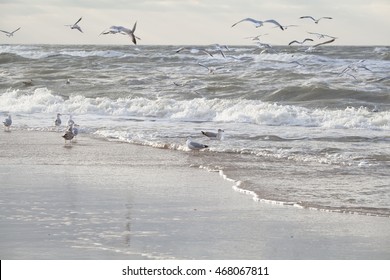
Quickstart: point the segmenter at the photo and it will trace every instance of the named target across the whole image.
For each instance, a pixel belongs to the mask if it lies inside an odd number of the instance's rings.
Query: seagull
[[[217,67],[219,68],[215,67],[209,67],[201,63],[199,63],[197,64],[207,69],[209,74],[215,74],[215,73],[218,69],[222,69],[224,67]]]
[[[271,23],[277,26],[283,30],[284,30],[283,26],[275,20],[271,19],[262,21],[253,19],[254,18],[245,18],[233,24],[231,27],[233,27],[239,23],[246,21],[250,21],[250,22],[254,23],[256,28],[263,26],[264,23]]]
[[[79,18],[77,22],[72,25],[64,25],[66,26],[70,26],[71,29],[76,29],[80,31],[82,33],[84,32],[82,31],[80,26],[78,24],[82,19],[82,17],[80,17],[80,20]]]
[[[24,86],[27,86],[25,87],[29,86],[33,86],[33,82],[31,78],[30,80],[26,81],[23,81]]]
[[[178,53],[184,50],[188,50],[192,52],[193,51],[198,52],[202,52],[212,57],[214,56],[211,53],[204,49],[190,48],[184,47],[182,47],[180,48],[174,52]]]
[[[59,113],[58,112],[57,117],[55,121],[55,126],[60,126],[61,124],[61,119],[60,118],[61,114]]]
[[[208,137],[213,140],[223,140],[224,135],[222,134],[224,134],[224,130],[220,129],[219,128],[217,133],[214,132],[202,131],[201,132],[203,135]]]
[[[312,20],[317,24],[318,24],[321,19],[332,19],[332,17],[323,17],[316,19],[311,16],[301,16],[300,19],[308,18]]]
[[[100,35],[112,34],[116,34],[119,33],[123,35],[129,35],[132,41],[136,46],[137,42],[137,39],[140,40],[140,38],[136,36],[135,35],[134,33],[136,28],[137,22],[134,23],[133,29],[129,29],[125,27],[121,26],[111,26],[107,31],[103,31]]]
[[[8,115],[8,116],[3,122],[6,131],[10,131],[10,127],[12,123],[11,115]]]
[[[11,32],[0,30],[2,32],[6,34],[6,36],[11,37],[13,36],[16,31],[20,30],[20,27],[15,30]]]
[[[291,41],[288,45],[290,46],[291,45],[295,43],[300,44],[302,44],[306,42],[307,41],[313,41],[313,39],[307,38],[306,38],[301,42],[300,42],[296,40]]]
[[[66,143],[67,140],[71,142],[72,139],[74,138],[73,125],[70,125],[63,136],[62,136],[65,140],[65,145]]]
[[[188,137],[186,143],[187,147],[192,150],[200,150],[206,148],[208,148],[208,146],[203,144],[198,143],[193,141],[192,140],[190,137]]]

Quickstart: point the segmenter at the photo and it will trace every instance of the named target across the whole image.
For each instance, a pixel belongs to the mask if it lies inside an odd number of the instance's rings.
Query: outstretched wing
[[[76,25],[82,20],[82,17],[79,18],[81,19],[77,19],[79,20],[75,23],[73,24]]]
[[[332,39],[321,43],[320,43],[313,46],[314,47],[318,47],[318,46],[327,44],[331,43],[335,41],[335,38]]]
[[[261,26],[262,22],[260,21],[258,21],[252,18],[247,18],[243,19],[233,24],[231,27],[233,27],[239,23],[246,21],[249,21],[255,24],[257,25],[255,26]]]

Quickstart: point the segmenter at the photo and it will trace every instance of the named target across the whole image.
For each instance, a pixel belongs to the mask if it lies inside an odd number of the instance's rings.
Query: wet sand
[[[388,218],[324,212],[256,202],[249,196],[234,191],[232,187],[234,183],[223,179],[218,172],[211,172],[198,168],[198,160],[203,157],[202,153],[166,150],[104,140],[81,135],[76,143],[65,145],[60,133],[19,130],[11,130],[11,132],[0,131],[0,259],[243,259],[390,259],[390,223]]]

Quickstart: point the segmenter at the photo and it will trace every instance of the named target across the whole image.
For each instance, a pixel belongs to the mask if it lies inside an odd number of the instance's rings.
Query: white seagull
[[[192,48],[186,47],[182,47],[178,49],[174,52],[178,53],[184,50],[189,50],[191,52],[202,52],[212,57],[214,56],[211,53],[204,49]]]
[[[11,37],[13,36],[16,31],[20,30],[20,27],[15,30],[11,32],[6,31],[2,30],[0,30],[2,32],[6,34],[6,36]]]
[[[288,44],[289,46],[295,43],[300,44],[301,44],[301,45],[307,41],[313,41],[313,39],[307,38],[305,38],[302,42],[295,40],[292,41]]]
[[[61,119],[60,118],[61,114],[59,113],[58,112],[57,117],[55,120],[55,126],[60,126],[61,124]]]
[[[188,136],[186,143],[187,147],[192,150],[199,150],[203,149],[208,148],[208,146],[203,144],[192,141],[193,140],[189,137]]]
[[[311,16],[301,16],[300,19],[303,19],[308,18],[312,20],[317,24],[318,24],[321,19],[332,19],[332,17],[323,17],[316,19]]]
[[[219,128],[217,133],[214,132],[202,131],[201,132],[203,135],[208,137],[213,140],[223,140],[224,134],[224,130],[220,129]]]
[[[123,35],[129,35],[132,41],[136,46],[137,42],[137,39],[140,40],[140,38],[134,35],[137,23],[136,21],[132,29],[129,29],[125,27],[121,26],[112,26],[107,30],[102,32],[100,35],[112,34],[116,34],[119,33]]]
[[[12,123],[11,115],[7,115],[9,116],[3,121],[4,127],[5,125],[5,130],[9,131],[10,129],[10,127]]]
[[[275,20],[274,19],[264,20],[265,21],[256,20],[252,18],[245,18],[233,24],[231,27],[233,27],[239,23],[246,21],[248,21],[254,23],[256,28],[263,26],[264,23],[271,23],[277,26],[283,30],[284,30],[283,26]]]
[[[82,17],[79,17],[81,18],[77,20],[79,21],[75,21],[77,22],[71,25],[66,25],[64,26],[68,26],[72,29],[76,29],[80,31],[82,33],[84,32],[82,31],[80,26],[78,24],[82,19]]]

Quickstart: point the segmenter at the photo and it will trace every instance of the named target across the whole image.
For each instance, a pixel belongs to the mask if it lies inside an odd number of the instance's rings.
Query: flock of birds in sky
[[[133,44],[137,45],[137,40],[141,39],[135,35],[136,25],[137,27],[137,22],[134,22],[133,28],[129,28],[121,26],[112,26],[100,33],[99,35],[116,34],[120,34],[129,36]],[[264,26],[264,24],[271,24],[280,29],[285,30],[290,27],[296,27],[296,25],[286,25],[284,26],[274,19],[260,20],[248,17],[241,20],[233,24],[231,27],[234,27],[239,24],[243,22],[249,22],[254,24],[256,28]],[[336,37],[331,36],[324,34],[317,33],[311,32],[307,32],[312,35],[316,35],[319,39],[324,38],[330,38],[330,40],[316,44],[312,48],[322,45],[331,43],[335,41]],[[316,25],[322,20],[330,20],[333,18],[325,16],[326,17],[315,18],[311,16],[302,16],[298,19],[308,19],[312,20]],[[83,33],[81,26],[79,24],[83,18],[81,16],[75,23],[64,25],[69,27],[73,30],[77,30],[82,33]],[[310,38],[306,38],[301,41],[297,40],[292,41],[287,45],[299,44],[301,45],[309,41],[315,41]],[[11,37],[15,35],[13,34],[22,28],[20,27],[15,30],[11,32],[3,30],[0,30],[1,32],[5,33],[6,36]],[[252,38],[254,40],[259,40],[260,35]],[[263,44],[264,46],[269,45],[267,44]]]

